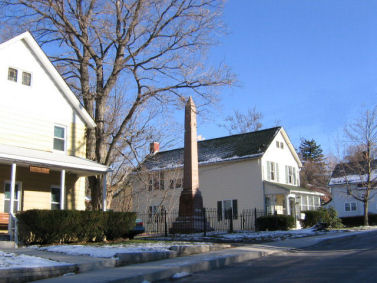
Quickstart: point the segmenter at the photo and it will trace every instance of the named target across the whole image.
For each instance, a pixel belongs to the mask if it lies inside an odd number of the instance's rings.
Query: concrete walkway
[[[168,255],[163,256],[153,255],[145,255],[144,258],[139,255],[142,263],[118,267],[119,265],[119,259],[96,258],[87,256],[75,256],[36,250],[28,248],[12,249],[3,250],[7,252],[30,255],[49,259],[62,262],[66,262],[71,264],[71,268],[49,268],[50,276],[54,274],[54,276],[65,274],[64,276],[37,281],[40,282],[130,282],[135,282],[140,283],[146,280],[150,282],[163,279],[169,278],[177,273],[186,272],[190,273],[210,270],[223,267],[231,264],[259,258],[268,255],[294,249],[298,249],[314,245],[324,240],[330,240],[336,238],[353,236],[363,232],[340,232],[310,237],[291,239],[280,241],[261,244],[241,245],[238,247],[206,252],[192,255],[179,257]],[[26,273],[22,280],[22,273],[18,269],[19,281],[14,277],[9,280],[0,280],[0,282],[20,282],[31,281],[41,277],[32,277]],[[128,261],[130,257],[136,258],[134,255],[128,255]],[[155,261],[144,262],[148,260],[153,260]],[[185,253],[181,255],[191,254]]]

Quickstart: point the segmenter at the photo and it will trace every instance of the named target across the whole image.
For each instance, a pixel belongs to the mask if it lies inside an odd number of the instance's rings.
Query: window
[[[65,128],[60,126],[54,126],[54,133],[53,148],[54,150],[65,151]]]
[[[17,82],[17,77],[18,73],[17,69],[11,68],[9,68],[8,71],[8,80],[12,81]]]
[[[156,190],[163,190],[165,189],[164,174],[163,172],[161,172],[159,173],[150,174],[149,176],[148,185],[148,189],[149,191]]]
[[[10,182],[5,182],[4,191],[4,212],[9,213],[10,211],[10,193],[11,189],[10,186]],[[20,197],[21,199],[20,183],[16,183],[15,185],[14,198],[14,207],[13,212],[16,212],[20,210]]]
[[[158,223],[162,223],[165,210],[165,207],[162,205],[156,206],[158,205],[153,205],[148,207],[148,223],[154,223],[152,222]]]
[[[287,184],[291,184],[296,185],[297,183],[296,172],[296,168],[292,166],[286,166],[286,182]]]
[[[273,162],[267,161],[267,180],[279,181],[279,167],[277,163],[275,162]]]
[[[357,209],[356,202],[346,202],[345,205],[345,211],[347,212],[356,211]]]
[[[59,210],[60,208],[60,194],[61,192],[60,187],[51,187],[51,210]]]
[[[174,182],[174,179],[170,179],[169,182],[169,189],[174,189],[174,184],[175,186]]]
[[[176,182],[175,188],[178,189],[182,188],[183,186],[183,179],[182,178],[178,178],[177,177]]]
[[[284,143],[282,142],[276,141],[276,147],[279,148],[283,149],[284,147]]]
[[[22,72],[22,84],[28,86],[32,85],[31,84],[31,73],[26,72]]]
[[[308,210],[308,196],[304,195],[301,198],[301,211],[305,211]]]
[[[231,216],[233,216],[233,219],[238,219],[238,204],[236,199],[232,200],[226,200],[218,201],[217,204],[217,209],[218,221],[222,221],[223,219],[227,220],[231,219]]]

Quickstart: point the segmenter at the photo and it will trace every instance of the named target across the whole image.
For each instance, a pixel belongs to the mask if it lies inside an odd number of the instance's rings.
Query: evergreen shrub
[[[256,229],[259,231],[264,231],[269,230],[267,231],[284,230],[289,230],[289,228],[293,228],[295,225],[295,221],[293,216],[287,215],[269,215],[267,216],[262,216],[257,218],[256,221]]]
[[[325,224],[327,228],[342,228],[343,226],[341,219],[338,217],[337,212],[333,207],[325,208],[320,207],[318,210],[304,211],[302,212],[305,213],[305,219],[303,220],[303,224],[304,228],[311,227],[315,225],[320,223],[324,223]]]
[[[19,240],[25,244],[45,244],[64,243],[87,242],[97,242],[106,239],[111,240],[123,237],[127,237],[129,231],[135,226],[136,214],[131,212],[114,212],[110,211],[106,212],[96,211],[55,210],[28,210],[17,214],[19,226]]]

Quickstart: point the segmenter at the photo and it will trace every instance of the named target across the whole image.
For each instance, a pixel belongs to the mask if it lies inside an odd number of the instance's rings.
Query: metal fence
[[[193,216],[195,224],[197,230],[205,234],[211,231],[225,232],[244,231],[255,231],[255,222],[258,217],[266,215],[264,210],[252,209],[245,209],[240,213],[233,215],[231,210],[227,211],[219,211],[214,208],[204,208],[201,212],[197,213]],[[145,233],[151,235],[163,235],[167,236],[176,232],[174,230],[177,225],[178,211],[167,212],[165,209],[156,213],[137,213],[137,218],[142,220],[145,228]],[[195,227],[186,227],[187,232],[193,232]],[[184,230],[182,226],[181,231],[183,234]]]

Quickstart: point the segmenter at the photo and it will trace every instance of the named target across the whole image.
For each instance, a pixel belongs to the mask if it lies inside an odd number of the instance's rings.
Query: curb
[[[77,269],[77,265],[71,264],[73,265],[67,265],[48,267],[24,268],[16,268],[4,270],[0,270],[0,282],[8,283],[15,282],[15,283],[32,281],[59,276],[69,273],[74,273]]]
[[[231,245],[219,244],[214,245],[190,246],[174,246],[170,247],[169,251],[165,252],[155,252],[133,253],[119,253],[114,256],[118,259],[116,265],[117,267],[129,265],[134,264],[138,264],[152,261],[156,261],[174,258],[179,257],[190,256],[190,255],[207,253],[220,250],[221,250],[233,247]]]
[[[120,253],[115,255],[114,258],[99,258],[99,260],[94,262],[80,263],[74,263],[66,265],[49,267],[25,268],[19,268],[0,270],[0,283],[7,282],[26,282],[35,280],[39,280],[61,276],[68,273],[80,274],[86,272],[108,268],[120,267],[124,266],[168,259],[192,255],[202,253],[207,253],[213,251],[221,250],[232,247],[229,245],[219,245],[192,246],[171,246],[170,251],[162,252],[127,253]],[[47,258],[54,260],[54,259],[47,256]],[[41,257],[41,255],[37,255],[36,256]]]
[[[140,283],[146,280],[151,282],[168,278],[179,272],[186,272],[191,273],[221,268],[225,266],[250,260],[259,258],[275,252],[258,250],[250,247],[239,247],[221,251],[215,251],[205,254],[199,254],[188,257],[181,257],[170,259],[161,260],[157,262],[151,262],[109,269],[104,269],[92,272],[63,277],[46,279],[38,282],[85,282],[98,283],[103,282],[114,283],[119,282],[136,283]]]

